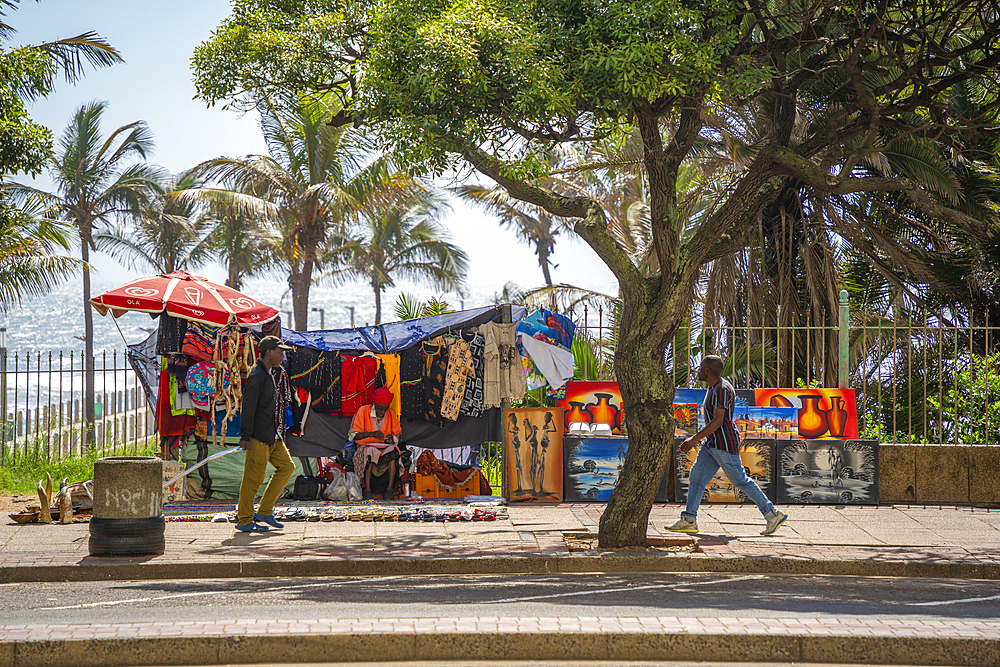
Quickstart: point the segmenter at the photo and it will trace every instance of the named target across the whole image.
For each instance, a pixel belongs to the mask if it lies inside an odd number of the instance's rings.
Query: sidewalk
[[[981,508],[909,506],[786,506],[790,518],[773,537],[759,536],[764,521],[752,506],[706,505],[699,513],[700,534],[693,537],[664,531],[679,515],[680,505],[656,505],[650,516],[648,535],[659,547],[628,552],[599,552],[593,543],[603,504],[509,505],[506,518],[490,522],[293,522],[264,534],[237,533],[231,523],[166,523],[167,550],[163,556],[131,559],[89,558],[87,525],[0,525],[0,583],[18,582],[230,577],[653,571],[696,571],[1000,579],[1000,511]],[[452,660],[458,664],[485,656],[501,660],[652,660],[981,665],[1000,665],[1000,621],[814,617],[730,619],[664,616],[634,618],[524,618],[508,617],[270,620],[164,621],[107,625],[0,625],[0,667],[47,665],[178,665],[313,661],[319,656],[340,662]]]
[[[699,515],[700,533],[694,537],[665,531],[679,516],[680,505],[655,505],[650,515],[648,533],[654,549],[599,552],[595,538],[603,504],[508,505],[507,518],[494,521],[422,522],[287,522],[284,529],[256,535],[236,532],[232,523],[167,522],[165,554],[143,558],[93,558],[88,555],[88,524],[52,525],[3,523],[0,527],[0,582],[272,576],[377,575],[386,572],[417,574],[456,574],[606,571],[714,571],[801,574],[850,574],[866,576],[909,576],[1000,579],[1000,511],[982,508],[930,506],[788,506],[789,520],[772,537],[759,536],[764,521],[751,505],[703,505]]]

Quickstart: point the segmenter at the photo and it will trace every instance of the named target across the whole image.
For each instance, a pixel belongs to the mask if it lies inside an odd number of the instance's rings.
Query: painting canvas
[[[741,443],[740,456],[748,476],[754,479],[766,497],[774,501],[775,496],[774,471],[775,440],[769,439],[744,439]],[[699,450],[704,445],[699,444],[686,453],[675,447],[675,497],[679,503],[686,503],[691,468],[696,460]],[[750,502],[744,493],[733,486],[721,469],[716,474],[703,493],[703,502],[718,502],[739,503]]]
[[[798,421],[798,437],[802,439],[838,439],[855,440],[859,439],[855,393],[853,389],[839,388],[800,388],[796,389],[755,389],[755,401],[758,406],[781,407],[792,407],[797,409]]]
[[[621,437],[603,437],[567,436],[564,443],[565,501],[607,501],[618,480],[628,446],[628,439]]]
[[[675,437],[683,439],[695,435],[698,430],[698,414],[701,406],[694,404],[682,404],[674,403],[673,408],[675,423]]]
[[[621,434],[621,426],[625,419],[623,404],[617,382],[609,381],[569,381],[566,386],[566,398],[557,401],[557,405],[565,409],[564,426],[567,431],[571,422],[606,423],[611,426],[613,434]]]
[[[793,408],[763,407],[747,407],[738,405],[735,409],[734,422],[742,438],[791,439],[798,438],[798,423],[797,410]]]
[[[563,494],[563,409],[557,408],[526,408],[505,410],[503,414],[504,450],[506,465],[506,476],[510,500],[519,501],[532,500],[561,501]]]
[[[878,504],[878,442],[857,440],[792,440],[778,442],[777,477],[777,503],[826,504]]]

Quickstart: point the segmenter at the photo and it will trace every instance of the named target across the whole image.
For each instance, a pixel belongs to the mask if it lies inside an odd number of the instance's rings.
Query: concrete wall
[[[879,449],[879,504],[901,503],[978,505],[1000,506],[1000,446],[880,444]]]

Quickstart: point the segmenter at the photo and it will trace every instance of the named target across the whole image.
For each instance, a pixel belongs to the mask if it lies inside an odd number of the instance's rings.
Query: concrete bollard
[[[165,547],[164,530],[165,524],[162,514],[162,461],[156,457],[107,457],[96,460],[94,468],[94,507],[90,527],[89,553],[93,556],[134,556],[163,554]]]

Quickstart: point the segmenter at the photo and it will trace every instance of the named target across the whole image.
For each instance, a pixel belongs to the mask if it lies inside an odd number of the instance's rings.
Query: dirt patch
[[[0,496],[0,514],[4,515],[22,510],[25,506],[33,501],[37,502],[37,496],[22,494],[16,494],[2,493]]]
[[[601,548],[597,537],[588,535],[587,536],[570,534],[564,534],[564,539],[570,552],[585,552],[666,553],[697,552],[697,539],[690,537],[664,538],[649,538],[649,547]]]

